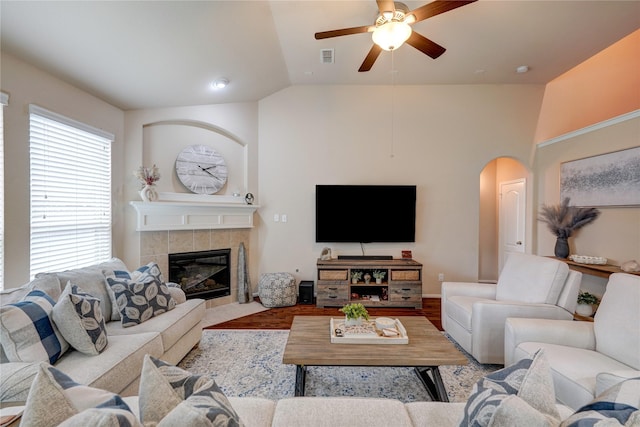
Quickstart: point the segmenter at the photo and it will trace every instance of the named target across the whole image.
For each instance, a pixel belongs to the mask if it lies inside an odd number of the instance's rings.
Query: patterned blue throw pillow
[[[154,263],[144,272],[140,273],[129,279],[125,278],[117,278],[108,277],[107,281],[115,296],[115,300],[120,313],[123,327],[130,327],[141,323],[153,317],[175,308],[176,302],[171,295],[167,286],[162,280],[162,276],[157,265]]]
[[[102,312],[100,299],[82,291],[78,286],[68,282],[53,310],[53,320],[71,346],[80,352],[91,355],[96,355],[100,353],[106,348],[108,341],[104,318]]]
[[[52,312],[55,304],[54,300],[41,290],[32,290],[21,301],[0,307],[0,341],[3,352],[9,362],[37,362],[46,361],[52,364],[56,362],[64,352],[68,349],[69,345],[52,320]]]
[[[156,262],[151,262],[140,267],[132,272],[125,270],[120,270],[116,269],[112,270],[103,270],[103,273],[109,284],[109,279],[136,279],[147,273],[151,274],[157,278],[161,283],[165,283],[164,278]],[[121,320],[120,311],[116,298],[115,292],[111,286],[107,286],[107,290],[111,301],[112,309],[110,320]]]
[[[593,401],[579,409],[562,423],[560,427],[593,427],[598,425],[635,427],[640,426],[640,377],[626,380],[610,388],[594,399]]]
[[[139,398],[140,417],[144,425],[157,425],[158,427],[183,425],[187,426],[236,427],[242,427],[243,423],[225,395],[213,379],[206,375],[196,375],[150,356],[146,355],[143,363],[143,367],[140,379]]]

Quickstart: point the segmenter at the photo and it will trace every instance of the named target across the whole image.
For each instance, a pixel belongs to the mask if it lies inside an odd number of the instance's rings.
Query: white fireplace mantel
[[[226,197],[222,196],[217,199],[210,195],[207,199],[198,198],[172,197],[178,200],[167,200],[167,193],[160,193],[160,200],[152,202],[131,201],[130,205],[134,207],[137,213],[136,231],[192,230],[205,229],[253,228],[253,214],[260,207],[257,205],[249,205],[235,197]]]

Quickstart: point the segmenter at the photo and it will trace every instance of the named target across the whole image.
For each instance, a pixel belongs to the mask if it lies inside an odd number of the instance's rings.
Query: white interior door
[[[501,271],[508,254],[513,252],[524,253],[525,249],[526,204],[526,179],[519,179],[514,181],[500,182],[499,230],[499,271]]]

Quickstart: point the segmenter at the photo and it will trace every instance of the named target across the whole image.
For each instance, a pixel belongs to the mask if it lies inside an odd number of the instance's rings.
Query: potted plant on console
[[[369,320],[369,315],[367,309],[360,303],[350,303],[338,310],[345,314],[345,327],[352,326],[357,326],[361,325],[363,320]]]
[[[351,279],[353,284],[357,284],[363,274],[362,271],[352,271],[351,274]]]
[[[582,316],[586,316],[587,317],[592,315],[594,311],[593,306],[599,304],[599,300],[598,297],[588,292],[580,292],[577,298],[577,302],[576,313]]]
[[[379,270],[374,270],[372,274],[376,281],[376,284],[381,284],[387,272]]]

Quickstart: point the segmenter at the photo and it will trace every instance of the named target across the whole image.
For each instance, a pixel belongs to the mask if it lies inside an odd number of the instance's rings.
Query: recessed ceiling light
[[[210,85],[212,89],[220,89],[224,88],[229,84],[229,80],[225,78],[221,78],[212,82]]]
[[[529,71],[529,67],[525,65],[521,65],[516,68],[516,72],[519,73],[525,73]]]

